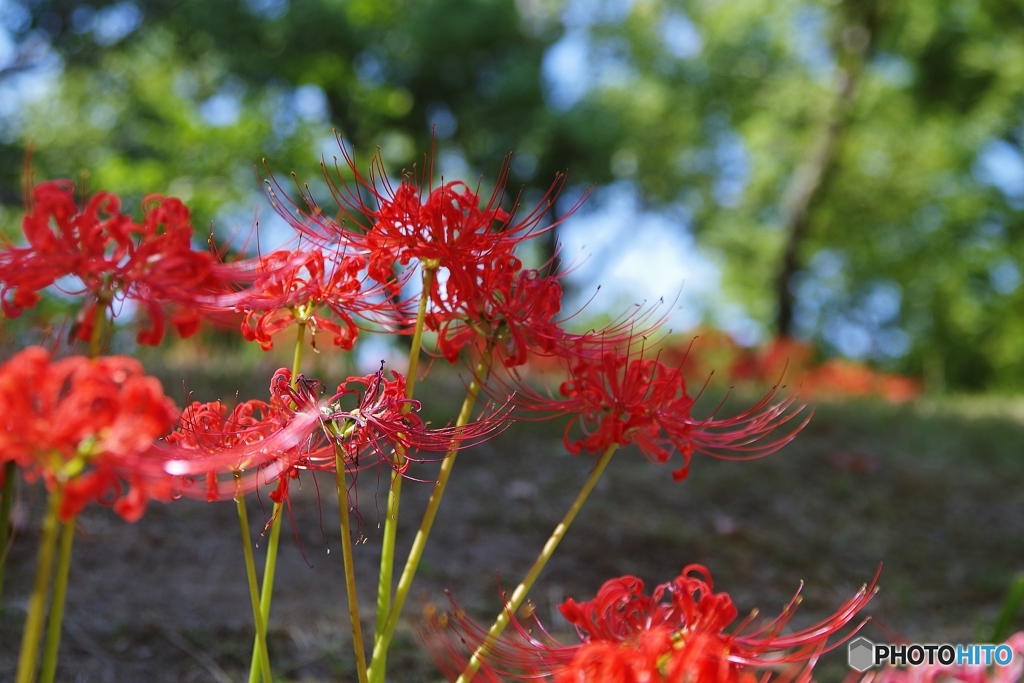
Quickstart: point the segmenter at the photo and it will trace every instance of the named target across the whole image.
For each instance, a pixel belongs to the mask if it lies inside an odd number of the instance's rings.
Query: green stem
[[[28,606],[28,611],[24,629],[16,679],[17,683],[33,683],[35,676],[47,597],[52,570],[54,552],[57,540],[62,489],[59,488],[49,494],[48,508],[43,524],[43,528],[37,563],[35,582]]]
[[[283,507],[281,503],[275,502],[273,508],[273,518],[270,531],[260,596],[260,612],[264,624],[268,626],[276,571],[276,563],[279,546],[279,540],[283,514]],[[291,385],[293,389],[297,387],[297,379],[300,372],[303,353],[306,323],[299,322],[297,336],[293,357]],[[262,658],[261,647],[262,639],[257,635],[254,640],[248,683],[258,683],[260,672],[260,663]]]
[[[11,525],[10,520],[15,487],[16,469],[16,463],[12,460],[5,464],[3,472],[3,486],[0,492],[0,611],[2,611],[3,601],[2,602],[6,561],[11,540],[9,533]]]
[[[75,519],[73,518],[61,525],[60,541],[49,619],[44,646],[40,678],[40,683],[53,683],[56,671],[62,628],[75,528]]]
[[[527,575],[516,588],[504,609],[490,629],[484,641],[476,650],[456,683],[469,683],[481,666],[483,658],[510,622],[511,617],[519,607],[557,547],[585,501],[593,489],[617,448],[617,444],[612,444],[603,454],[567,513],[551,535]]]
[[[406,398],[412,398],[413,396],[418,374],[418,367],[426,309],[429,299],[437,266],[424,267],[422,278],[422,292],[420,297],[416,323],[412,339],[406,379]],[[411,407],[407,406],[404,410],[408,411]]]
[[[88,354],[88,358],[95,358],[99,355],[105,321],[105,313],[108,302],[105,296],[100,296],[97,301],[94,316],[93,327],[90,338]]]
[[[341,447],[336,444],[336,484],[339,503],[339,514],[345,577],[357,673],[359,683],[368,683],[367,667],[359,612],[352,544],[347,489],[345,479],[345,466]]]
[[[391,601],[395,548],[402,483],[403,479],[398,470],[402,467],[404,456],[400,449],[396,449],[396,469],[391,476],[382,542],[382,548],[378,587],[377,610],[375,628],[375,643],[383,632],[391,607]],[[425,315],[437,265],[424,265],[422,278],[423,286],[411,346],[406,382],[406,398],[412,398],[416,382]]]
[[[261,671],[264,683],[272,683],[271,671],[265,637],[266,631],[260,608],[260,599],[245,502],[240,489],[235,498],[242,536],[248,584],[258,647]],[[236,472],[236,479],[240,476]]]
[[[278,551],[282,517],[284,513],[282,503],[274,503],[272,513],[274,517],[271,525],[259,604],[262,621],[264,625],[269,625],[269,617],[276,570],[276,560]],[[265,641],[265,631],[262,639],[258,633],[254,640],[248,683],[259,683],[261,662],[263,657],[262,646]]]
[[[371,669],[371,677],[376,682],[382,682],[387,652],[405,601],[409,593],[452,470],[458,450],[458,442],[453,442],[443,461],[425,512],[397,586],[395,598],[383,630],[375,639]],[[456,422],[456,428],[468,424],[480,387],[480,378],[486,370],[486,363],[490,356],[490,345],[477,368],[477,375],[469,387]]]
[[[48,511],[44,523],[35,583],[29,605],[29,610],[24,632],[18,668],[18,683],[32,683],[35,677],[39,646],[57,535],[57,527],[60,526],[60,546],[42,662],[41,683],[52,683],[55,675],[61,635],[74,535],[74,518],[61,524],[59,520],[60,503],[63,496],[62,486],[49,495]],[[88,352],[89,358],[96,358],[99,354],[103,335],[107,297],[102,295],[97,300]],[[9,496],[5,495],[3,504],[7,506]],[[6,517],[3,521],[6,537]]]
[[[296,342],[293,355],[293,359],[291,385],[292,389],[295,389],[297,385],[297,378],[301,370],[301,364],[303,355],[304,341],[306,326],[306,322],[299,322]]]

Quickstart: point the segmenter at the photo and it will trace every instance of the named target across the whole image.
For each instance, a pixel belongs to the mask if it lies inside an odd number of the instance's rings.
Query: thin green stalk
[[[273,519],[271,524],[260,597],[260,612],[264,624],[269,628],[269,618],[276,571],[276,562],[279,546],[279,540],[283,514],[283,507],[281,503],[275,501],[272,513]],[[293,389],[297,386],[297,379],[301,369],[306,323],[299,322],[297,336],[293,357],[291,385]],[[265,641],[265,632],[262,639],[258,633],[254,638],[248,683],[258,683],[260,672],[260,662],[263,655],[260,651],[261,643]]]
[[[269,624],[269,617],[276,570],[276,564],[283,511],[283,504],[275,502],[273,506],[273,520],[271,524],[259,604],[261,618],[264,626],[264,633],[255,635],[254,640],[248,683],[259,683],[261,663],[264,655],[262,645],[265,641],[266,633],[265,629]]]
[[[437,266],[425,266],[422,278],[422,291],[419,303],[416,323],[412,339],[406,381],[406,398],[412,398],[417,380],[422,336],[427,305]],[[407,404],[405,411],[412,409]]]
[[[365,651],[360,620],[352,546],[348,499],[345,478],[345,467],[341,447],[336,444],[336,484],[339,503],[339,513],[344,569],[354,649],[359,683],[368,683],[368,678]]]
[[[297,337],[293,355],[293,359],[291,385],[292,389],[295,389],[297,385],[297,378],[301,370],[301,366],[303,355],[304,341],[306,326],[306,322],[300,322],[298,325]]]
[[[387,619],[383,632],[375,638],[373,656],[371,663],[371,677],[376,681],[382,682],[384,669],[388,649],[421,559],[458,452],[457,442],[453,442],[443,461],[425,512],[397,586],[394,601]],[[477,377],[471,382],[456,422],[456,428],[468,424],[480,387],[479,379],[485,372],[491,349],[489,345],[484,358],[477,367]]]
[[[102,339],[105,320],[105,315],[106,307],[108,302],[104,296],[100,296],[97,301],[94,316],[93,327],[90,338],[88,354],[88,358],[95,358],[99,355]]]
[[[403,479],[396,469],[392,474],[390,484],[382,542],[382,550],[379,576],[375,632],[375,642],[383,632],[391,607],[395,545],[402,484]],[[424,263],[422,279],[423,285],[411,346],[406,382],[406,398],[412,398],[417,377],[421,343],[427,305],[437,265]],[[401,468],[404,457],[400,449],[396,449],[396,468]]]
[[[260,608],[260,599],[246,508],[244,498],[239,489],[235,498],[242,536],[248,583],[255,628],[259,644],[260,664],[262,676],[264,683],[272,683],[271,672],[265,638],[266,631]]]
[[[469,683],[481,666],[482,660],[510,622],[511,617],[519,607],[557,547],[585,501],[593,489],[617,448],[617,444],[612,444],[603,454],[569,510],[549,538],[537,559],[522,582],[517,586],[506,606],[489,631],[484,641],[476,650],[456,683]]]
[[[49,495],[48,508],[43,524],[43,528],[37,563],[35,582],[29,602],[19,659],[16,683],[34,683],[47,599],[59,526],[59,511],[63,490],[59,488]]]
[[[9,535],[12,504],[15,490],[16,466],[13,460],[5,464],[3,474],[3,486],[0,492],[0,611],[4,605],[2,600],[5,574],[6,561],[11,540]]]
[[[53,683],[55,676],[59,651],[72,550],[75,531],[75,518],[61,524],[60,540],[49,619],[43,653],[40,679],[40,683]]]

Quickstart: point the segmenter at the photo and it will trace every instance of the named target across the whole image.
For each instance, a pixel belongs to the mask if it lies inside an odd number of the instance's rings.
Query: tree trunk
[[[808,231],[810,211],[822,188],[825,177],[834,166],[846,125],[856,100],[857,86],[863,71],[864,62],[863,55],[868,46],[871,34],[868,28],[859,23],[846,24],[838,42],[845,58],[840,61],[834,99],[831,105],[829,117],[816,142],[805,160],[793,173],[782,200],[786,237],[781,266],[775,283],[777,306],[776,331],[779,336],[793,336],[793,313],[795,298],[790,288],[793,275],[801,268],[800,249]]]

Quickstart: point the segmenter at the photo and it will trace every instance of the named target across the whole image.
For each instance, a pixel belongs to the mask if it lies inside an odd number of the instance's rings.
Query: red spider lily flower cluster
[[[448,269],[450,276],[444,294],[457,297],[473,290],[478,270],[503,259],[534,225],[509,225],[510,215],[499,206],[503,192],[497,190],[485,206],[481,207],[481,197],[462,182],[447,183],[427,193],[425,198],[417,185],[406,180],[390,195],[378,193],[378,208],[368,213],[373,227],[365,234],[365,245],[371,251],[370,275],[379,281],[392,279],[394,264],[408,265],[413,258]],[[442,291],[438,288],[434,295],[440,299]]]
[[[560,280],[564,274],[544,274],[541,270],[521,268],[517,261],[516,266],[508,272],[497,270],[481,276],[482,285],[474,299],[463,302],[460,307],[451,307],[445,302],[427,317],[427,327],[438,332],[438,349],[448,362],[456,362],[462,349],[475,344],[489,344],[507,369],[525,365],[531,356],[597,358],[610,349],[628,349],[637,338],[653,333],[660,322],[650,322],[653,310],[638,309],[599,329],[582,334],[567,331],[564,326],[573,316],[561,316],[561,302],[563,291]]]
[[[737,619],[737,610],[727,593],[715,593],[707,568],[691,564],[673,581],[657,586],[650,596],[643,594],[643,581],[630,575],[607,581],[593,600],[580,604],[570,599],[558,607],[563,616],[575,627],[581,643],[565,645],[553,638],[534,616],[532,629],[513,617],[513,631],[492,643],[478,676],[483,681],[548,679],[560,683],[749,683],[766,678],[762,674],[789,664],[804,676],[818,655],[841,644],[858,629],[842,632],[875,593],[874,583],[861,589],[828,618],[813,626],[782,634],[799,601],[796,595],[779,616],[756,628],[752,628],[753,615],[731,631],[726,630]],[[420,632],[439,669],[453,681],[468,662],[468,654],[484,643],[488,632],[456,608],[452,615],[432,616]]]
[[[0,252],[0,301],[6,316],[15,317],[39,300],[39,291],[67,276],[78,277],[83,289],[70,293],[87,295],[87,307],[76,336],[87,341],[91,336],[96,305],[112,306],[117,299],[130,299],[142,305],[148,312],[151,327],[138,332],[138,343],[156,345],[164,336],[168,306],[172,309],[171,320],[180,335],[188,336],[196,331],[199,319],[195,311],[196,297],[204,287],[215,287],[215,263],[210,254],[192,250],[192,229],[188,210],[179,200],[151,194],[143,203],[145,215],[141,224],[122,212],[119,198],[105,191],[92,196],[81,209],[74,199],[74,185],[66,180],[40,183],[33,190],[33,200],[22,223],[27,247],[5,246]]]
[[[333,398],[329,401],[330,411],[328,417],[339,425],[339,432],[344,438],[342,444],[353,468],[367,467],[366,459],[360,454],[372,453],[401,473],[405,473],[410,461],[416,461],[408,454],[418,451],[445,454],[453,448],[467,448],[489,438],[508,425],[507,411],[503,409],[485,413],[468,425],[453,427],[430,428],[417,414],[421,407],[420,402],[406,397],[406,378],[400,373],[392,371],[392,380],[387,380],[382,369],[370,375],[351,378],[341,385]],[[358,406],[350,411],[341,406],[347,396],[358,396]],[[392,456],[396,447],[404,453],[400,465]]]
[[[583,452],[599,453],[614,445],[636,444],[648,459],[658,464],[666,464],[677,451],[684,462],[672,473],[677,482],[688,475],[691,456],[695,452],[726,459],[745,459],[761,457],[774,452],[789,442],[806,423],[806,419],[787,435],[767,442],[766,438],[777,428],[799,415],[803,407],[794,405],[794,398],[788,398],[773,404],[774,391],[747,410],[733,417],[698,419],[692,416],[693,399],[689,394],[681,372],[657,360],[622,351],[608,351],[596,359],[585,356],[572,359],[568,379],[561,383],[557,396],[540,394],[528,386],[518,385],[515,404],[527,411],[549,416],[572,416],[564,432],[564,444],[573,455]]]
[[[339,207],[341,222],[329,219],[311,196],[303,195],[309,211],[303,211],[290,201],[280,202],[276,185],[269,185],[272,203],[299,232],[321,244],[349,244],[364,248],[369,255],[369,275],[379,282],[394,284],[394,265],[408,265],[413,259],[449,270],[448,285],[438,287],[431,293],[439,300],[443,297],[458,298],[474,291],[479,285],[477,274],[505,261],[520,243],[551,229],[554,225],[542,226],[543,218],[564,183],[564,176],[559,177],[534,209],[526,217],[516,219],[515,212],[502,209],[508,175],[508,163],[501,168],[494,190],[485,204],[480,195],[462,181],[448,182],[434,189],[413,174],[406,174],[395,189],[378,160],[374,159],[369,178],[360,173],[343,144],[342,153],[355,182],[351,184],[338,172],[339,183],[324,169],[326,178]],[[428,164],[427,174],[432,173],[432,164]]]
[[[425,320],[428,328],[439,333],[438,350],[448,360],[454,362],[464,348],[479,340],[490,342],[508,366],[525,364],[528,352],[552,353],[556,344],[568,345],[575,337],[561,330],[558,318],[562,291],[558,276],[525,269],[515,250],[521,243],[554,228],[558,222],[543,226],[543,220],[565,181],[561,175],[531,212],[519,219],[516,204],[511,211],[502,210],[508,166],[502,169],[494,190],[487,201],[463,182],[450,182],[429,190],[413,176],[405,176],[396,189],[377,165],[368,179],[360,174],[346,152],[345,157],[355,181],[352,187],[343,178],[340,186],[326,173],[345,224],[330,220],[311,197],[303,196],[310,211],[299,210],[293,202],[280,202],[275,185],[270,185],[271,200],[298,231],[324,246],[338,244],[367,253],[367,275],[397,295],[402,287],[394,268],[408,266],[414,259],[437,275],[430,280],[430,310]],[[632,328],[622,324],[614,330],[604,330],[604,344],[611,344],[613,332],[623,337]],[[372,206],[363,197],[372,197]]]
[[[295,229],[299,244],[260,257],[224,263],[215,254],[192,251],[189,212],[179,200],[149,197],[141,224],[122,213],[117,197],[102,192],[78,208],[69,181],[39,184],[24,223],[28,246],[0,249],[0,304],[9,316],[37,303],[40,289],[77,277],[88,297],[79,336],[94,340],[95,308],[131,298],[147,309],[152,323],[138,341],[156,344],[163,335],[169,306],[186,312],[169,314],[183,335],[195,330],[200,312],[215,319],[240,315],[242,336],[271,350],[276,333],[299,324],[294,368],[274,373],[266,400],[194,402],[179,415],[135,360],[116,358],[51,360],[42,349],[29,349],[0,369],[0,466],[11,460],[63,496],[61,514],[68,519],[92,499],[111,504],[127,519],[137,519],[149,498],[236,498],[244,520],[244,495],[271,486],[274,503],[288,503],[289,483],[304,471],[334,473],[340,493],[363,469],[390,467],[394,483],[412,477],[409,464],[485,441],[507,425],[510,405],[529,415],[570,418],[563,438],[568,451],[606,454],[534,567],[540,571],[617,446],[635,444],[648,459],[662,465],[681,457],[672,477],[685,479],[693,452],[729,459],[760,458],[786,445],[807,420],[779,438],[769,435],[802,413],[792,398],[776,400],[776,389],[736,417],[698,419],[681,370],[645,356],[642,348],[659,325],[651,309],[638,308],[598,330],[573,334],[561,309],[562,284],[554,268],[526,269],[516,252],[522,243],[555,227],[544,220],[565,180],[560,175],[536,207],[520,219],[518,200],[505,209],[506,163],[489,198],[460,181],[435,186],[409,173],[393,186],[377,160],[365,178],[344,153],[355,181],[327,181],[340,210],[331,218],[301,189],[308,211],[279,201],[279,186],[268,182],[270,198]],[[514,618],[512,633],[499,639],[485,656],[481,677],[550,678],[556,683],[750,683],[780,665],[802,683],[809,680],[811,667],[871,597],[873,583],[815,627],[783,634],[798,598],[775,619],[754,629],[754,616],[732,629],[738,612],[727,594],[715,593],[706,569],[693,564],[648,597],[635,576],[609,581],[591,602],[568,601],[560,607],[582,642],[563,646],[540,627],[536,637]],[[455,363],[465,351],[478,369],[455,427],[430,428],[402,373],[380,371],[343,380],[334,391],[300,373],[305,328],[330,334],[334,345],[350,351],[364,327],[420,337],[425,329],[436,332],[438,354]],[[388,615],[379,615],[371,671],[383,681],[383,660],[455,458],[446,459]],[[435,619],[426,638],[445,674],[455,678],[488,633],[457,611],[447,626]],[[523,382],[517,369],[536,355],[555,360],[563,371],[557,394],[543,395]],[[382,553],[382,597],[393,565],[394,516],[389,514]],[[416,316],[402,291],[418,267],[425,287]],[[506,405],[470,419],[480,390]],[[359,513],[351,501],[341,507],[343,539],[350,541],[347,512]],[[350,582],[354,641],[359,644],[357,602]],[[398,485],[388,497],[398,510]],[[409,367],[419,367],[417,346]]]
[[[359,329],[353,317],[357,315],[388,326],[394,324],[394,307],[384,295],[384,287],[368,285],[365,273],[367,260],[362,254],[329,252],[314,248],[306,251],[276,251],[264,257],[230,264],[227,268],[239,279],[253,279],[252,285],[238,292],[213,297],[207,306],[215,312],[229,310],[246,314],[240,330],[247,341],[257,341],[265,351],[273,347],[273,335],[296,323],[307,324],[314,335],[321,330],[331,334],[333,345],[349,351],[358,337]],[[254,269],[252,273],[242,272],[250,268]]]
[[[183,411],[179,424],[166,441],[171,447],[162,466],[166,473],[183,479],[185,494],[194,495],[199,491],[190,485],[196,477],[206,477],[205,497],[210,500],[233,496],[276,482],[279,488],[271,496],[277,502],[287,494],[288,482],[302,470],[335,471],[335,446],[341,448],[347,473],[383,464],[405,474],[415,451],[436,452],[469,447],[493,435],[505,425],[504,415],[494,412],[464,427],[431,429],[418,417],[419,402],[405,398],[405,376],[393,371],[389,381],[381,370],[368,376],[348,378],[331,397],[321,398],[317,390],[323,385],[300,376],[293,388],[290,370],[282,368],[275,373],[270,386],[271,401],[248,400],[229,410],[222,402],[194,403]],[[342,405],[355,396],[357,405],[349,410]],[[401,460],[395,457],[396,449],[403,453]]]
[[[0,368],[0,463],[14,459],[30,481],[43,476],[49,489],[63,487],[61,517],[69,520],[93,500],[112,505],[117,513],[132,522],[143,514],[148,498],[170,499],[173,484],[167,476],[152,478],[141,474],[162,461],[162,454],[153,443],[173,425],[178,413],[155,378],[145,376],[139,363],[133,359],[119,356],[88,359],[78,356],[53,361],[45,349],[32,346],[13,357]]]
[[[290,371],[280,369],[271,381],[271,402],[251,400],[239,403],[230,410],[220,401],[206,403],[194,402],[183,411],[178,425],[165,441],[174,447],[173,456],[163,464],[167,474],[186,477],[186,484],[197,474],[205,475],[207,500],[212,501],[274,481],[290,470],[300,457],[304,445],[308,444],[320,422],[315,401],[289,401],[293,397],[298,398],[300,394],[289,390]],[[221,480],[224,475],[231,477],[231,483]],[[236,481],[246,472],[246,482]]]

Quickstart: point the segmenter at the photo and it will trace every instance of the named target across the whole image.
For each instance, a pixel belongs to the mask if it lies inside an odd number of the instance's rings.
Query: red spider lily
[[[321,448],[321,417],[316,395],[304,380],[299,382],[294,390],[290,385],[291,372],[280,368],[271,379],[271,402],[252,400],[240,403],[230,410],[220,401],[205,403],[195,402],[185,409],[175,430],[167,437],[168,455],[163,467],[166,473],[183,479],[183,492],[190,495],[198,492],[189,485],[194,476],[204,476],[206,481],[205,498],[210,501],[254,490],[259,486],[280,480],[304,459]]]
[[[52,361],[46,350],[34,346],[17,354],[0,368],[0,461],[15,460],[30,481],[42,476],[50,489],[63,486],[61,517],[67,521],[92,500],[113,505],[116,512],[130,522],[140,518],[150,497],[168,500],[173,486],[167,476],[150,477],[146,474],[162,464],[162,454],[153,441],[172,427],[177,413],[157,379],[143,375],[140,363],[128,357],[102,357],[92,360],[78,356]]]
[[[413,258],[437,270],[440,276],[433,279],[430,294],[432,304],[444,320],[456,316],[468,318],[471,324],[482,317],[500,315],[492,303],[503,294],[508,305],[515,299],[511,291],[515,287],[522,264],[514,252],[518,244],[552,228],[554,224],[540,228],[543,217],[560,189],[562,178],[557,179],[538,206],[524,218],[516,220],[514,206],[511,214],[500,208],[507,172],[503,169],[494,192],[486,203],[463,182],[450,182],[430,192],[424,198],[420,189],[406,179],[390,197],[379,196],[379,208],[370,214],[374,224],[364,238],[371,255],[370,275],[378,279],[391,273],[394,261],[405,266]],[[439,330],[440,320],[434,316],[434,327]]]
[[[557,319],[561,306],[562,289],[556,276],[542,276],[537,270],[522,270],[516,278],[497,270],[491,272],[476,298],[453,310],[445,305],[446,310],[433,313],[427,318],[428,328],[438,331],[438,348],[449,362],[455,362],[463,348],[479,338],[490,341],[502,355],[505,365],[512,367],[524,364],[531,349],[549,350],[549,338],[564,336]]]
[[[82,282],[82,289],[71,293],[88,295],[89,301],[76,336],[90,339],[96,303],[113,307],[118,299],[136,300],[147,310],[152,328],[139,331],[138,343],[155,345],[163,338],[166,318],[165,307],[173,307],[171,321],[183,337],[195,332],[199,323],[194,306],[200,287],[215,287],[215,264],[210,254],[192,250],[191,241],[193,233],[188,209],[177,199],[151,195],[144,200],[145,217],[140,225],[121,212],[120,199],[106,191],[92,196],[80,210],[74,200],[74,185],[68,180],[41,183],[33,189],[33,201],[22,223],[28,247],[5,246],[0,253],[0,302],[6,315],[14,318],[38,301],[39,291],[66,276],[75,276]]]
[[[300,376],[293,389],[290,370],[280,368],[271,380],[271,402],[247,401],[230,410],[220,402],[194,403],[184,411],[176,431],[167,439],[169,451],[163,464],[164,472],[184,479],[186,495],[197,495],[199,491],[188,485],[196,477],[206,477],[205,497],[209,500],[234,496],[277,481],[279,487],[272,496],[276,501],[287,495],[288,480],[304,469],[335,471],[335,445],[342,448],[346,470],[352,472],[383,463],[404,474],[415,451],[446,452],[454,446],[464,448],[486,439],[503,426],[504,416],[494,413],[464,427],[429,429],[417,415],[419,403],[405,397],[405,377],[393,371],[393,380],[385,379],[383,370],[365,377],[349,378],[332,397],[321,399],[317,391],[322,385]],[[356,397],[359,403],[351,410],[342,407],[349,397]],[[400,465],[395,457],[396,447],[404,453]]]
[[[534,628],[528,628],[512,616],[512,631],[492,644],[478,675],[482,681],[500,681],[504,677],[522,680],[543,679],[563,683],[744,683],[767,679],[772,669],[788,669],[801,680],[809,680],[811,666],[820,654],[839,645],[860,628],[839,635],[875,593],[875,581],[861,589],[834,614],[814,626],[782,634],[799,601],[798,592],[779,616],[752,630],[754,614],[730,632],[725,631],[737,618],[737,611],[728,594],[714,592],[709,572],[701,565],[690,565],[673,581],[657,586],[650,597],[643,593],[643,581],[630,575],[606,582],[592,601],[577,604],[572,598],[558,608],[566,619],[575,627],[581,642],[570,646],[556,641],[533,615]],[[454,680],[468,663],[468,654],[484,643],[488,632],[456,608],[454,614],[430,619],[420,634],[436,663],[448,680]]]
[[[413,452],[447,453],[453,448],[467,448],[489,438],[508,424],[504,411],[491,412],[481,416],[471,423],[460,427],[429,428],[417,414],[421,406],[420,402],[405,396],[406,377],[392,370],[392,380],[386,379],[382,368],[378,372],[362,377],[349,378],[329,401],[323,413],[335,426],[333,433],[337,435],[347,455],[347,463],[353,470],[361,469],[382,461],[404,475],[411,461],[418,461]],[[358,406],[348,411],[342,406],[348,397],[357,397]],[[404,454],[399,463],[394,456],[396,447]],[[376,459],[366,462],[365,453],[375,454]]]
[[[561,317],[562,287],[560,281],[566,272],[544,275],[539,269],[507,270],[494,269],[482,277],[482,286],[472,300],[462,302],[454,309],[446,301],[427,317],[427,326],[438,332],[438,347],[447,360],[455,362],[463,348],[476,342],[491,345],[506,367],[518,367],[528,362],[530,356],[556,356],[569,354],[579,358],[599,358],[610,350],[628,350],[639,339],[647,338],[656,332],[662,321],[653,318],[656,307],[638,308],[601,328],[581,334],[567,331],[564,327],[576,314]]]
[[[613,445],[636,444],[648,459],[658,464],[666,464],[677,450],[684,463],[672,473],[677,482],[688,475],[691,456],[695,452],[720,458],[743,460],[769,455],[788,443],[806,423],[806,419],[787,435],[766,443],[765,439],[776,428],[790,421],[802,411],[803,406],[795,406],[793,397],[774,403],[775,389],[749,409],[733,417],[697,419],[691,415],[694,399],[689,394],[681,372],[656,360],[631,355],[627,352],[608,351],[596,360],[585,356],[571,361],[569,376],[559,387],[560,397],[541,395],[528,386],[516,385],[514,403],[527,411],[552,416],[572,416],[564,434],[565,447],[575,456],[584,450],[598,454]]]
[[[426,180],[407,173],[395,189],[377,157],[371,163],[369,177],[363,176],[342,144],[343,157],[355,181],[347,182],[339,169],[337,182],[323,165],[324,173],[339,208],[338,220],[332,220],[308,193],[302,194],[309,211],[298,208],[276,184],[267,183],[272,204],[299,232],[320,244],[356,245],[368,251],[368,275],[398,293],[401,285],[395,281],[395,265],[407,265],[414,259],[446,274],[433,280],[431,296],[436,305],[453,309],[481,294],[493,270],[507,271],[513,279],[522,264],[513,254],[517,244],[548,231],[572,212],[546,227],[542,223],[565,181],[559,175],[536,207],[523,217],[517,218],[517,201],[509,212],[502,208],[508,176],[508,162],[503,165],[491,196],[486,201],[463,181],[447,182],[436,188],[431,187],[432,162],[427,163]]]
[[[252,285],[244,290],[211,298],[206,305],[215,310],[230,310],[246,313],[241,327],[243,335],[249,341],[257,340],[265,351],[273,347],[272,335],[297,322],[309,325],[313,334],[322,329],[331,334],[333,343],[343,349],[350,351],[360,331],[352,316],[360,315],[386,325],[394,318],[393,307],[384,296],[384,289],[379,286],[366,287],[363,272],[367,260],[359,254],[325,254],[317,249],[309,251],[278,251],[261,258],[228,264],[226,268],[241,279],[248,277],[254,280]]]

